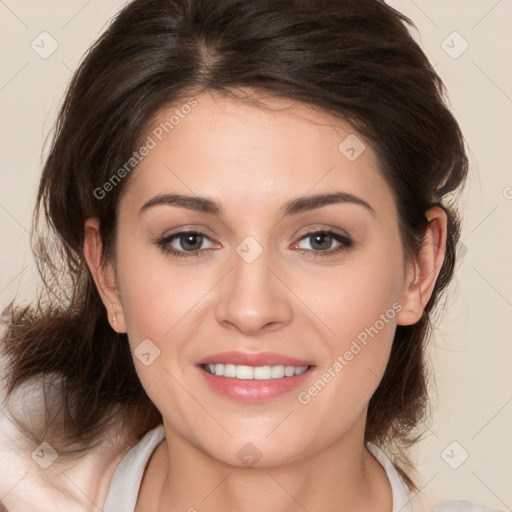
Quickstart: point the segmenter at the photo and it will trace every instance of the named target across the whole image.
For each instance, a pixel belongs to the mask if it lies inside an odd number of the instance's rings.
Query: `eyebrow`
[[[286,203],[281,207],[280,212],[281,216],[288,216],[329,205],[348,203],[361,206],[374,215],[377,214],[369,203],[354,195],[346,192],[338,192],[305,196],[291,200]],[[157,205],[167,205],[176,206],[204,213],[220,216],[223,214],[223,209],[220,203],[208,198],[197,196],[189,196],[171,193],[169,194],[158,194],[146,202],[140,209],[139,214]]]

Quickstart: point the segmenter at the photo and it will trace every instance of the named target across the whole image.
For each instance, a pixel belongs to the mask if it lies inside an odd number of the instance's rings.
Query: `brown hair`
[[[365,439],[387,448],[409,486],[416,488],[398,462],[407,462],[406,450],[416,439],[415,428],[425,416],[427,372],[423,351],[430,332],[432,309],[452,278],[460,224],[452,193],[462,185],[467,173],[467,158],[460,128],[445,104],[443,83],[408,30],[411,20],[379,0],[135,0],[125,7],[89,51],[73,77],[57,119],[53,141],[41,176],[32,229],[39,270],[45,285],[36,305],[18,306],[12,301],[2,314],[6,329],[1,342],[7,358],[8,395],[23,383],[42,376],[58,391],[46,402],[47,414],[40,429],[25,427],[36,443],[46,440],[61,453],[79,453],[98,442],[110,426],[117,425],[132,443],[161,421],[160,414],[145,393],[136,374],[126,335],[113,332],[83,254],[85,218],[100,217],[105,259],[112,258],[116,229],[116,209],[130,179],[129,175],[100,200],[94,193],[131,157],[158,111],[182,98],[209,90],[230,96],[245,88],[302,102],[348,122],[371,143],[398,206],[401,234],[408,259],[417,254],[427,225],[425,211],[434,204],[442,207],[448,215],[447,253],[431,297],[420,320],[414,325],[397,327],[389,363],[384,376],[369,405]],[[43,237],[39,229],[41,216],[51,231]]]

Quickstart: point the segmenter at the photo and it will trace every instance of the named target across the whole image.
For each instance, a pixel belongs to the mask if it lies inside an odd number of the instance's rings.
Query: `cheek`
[[[168,263],[164,253],[152,247],[139,249],[134,246],[133,250],[126,251],[119,256],[118,263],[118,277],[122,294],[122,301],[127,330],[130,336],[132,346],[140,340],[146,338],[154,339],[156,344],[164,343],[172,334],[173,329],[184,320],[188,320],[188,316],[209,288],[208,276],[204,275],[196,268],[181,266],[174,266]]]
[[[317,280],[316,286],[307,286],[303,292],[312,310],[319,312],[319,316],[332,333],[326,337],[330,345],[342,349],[347,340],[351,340],[375,325],[384,338],[388,337],[396,322],[396,310],[401,308],[396,303],[400,299],[401,283],[401,269],[399,255],[385,257],[368,254],[333,269]]]
[[[117,264],[119,285],[121,290],[123,310],[129,342],[137,374],[144,389],[155,405],[177,424],[184,423],[180,413],[184,408],[179,405],[188,398],[178,383],[183,381],[183,361],[189,361],[190,346],[187,342],[191,337],[197,324],[195,318],[198,310],[197,305],[209,288],[206,276],[198,276],[197,269],[193,272],[185,267],[173,266],[166,262],[165,254],[159,255],[153,247],[134,247],[120,253]]]
[[[340,415],[346,414],[349,409],[354,414],[363,409],[378,385],[386,367],[396,327],[396,317],[402,307],[399,302],[401,285],[401,260],[398,254],[390,255],[386,258],[374,257],[370,254],[336,268],[323,277],[316,287],[305,286],[300,293],[312,310],[318,313],[325,327],[324,345],[326,353],[322,360],[323,365],[318,370],[318,379],[314,389],[303,390],[305,394],[298,401],[305,404],[311,401],[318,401],[317,406],[321,408],[321,401],[326,406],[330,403],[341,404],[336,409]],[[324,397],[317,400],[316,395]]]
[[[189,368],[195,348],[194,340],[197,336],[198,326],[209,309],[205,306],[210,292],[218,280],[218,272],[201,265],[178,265],[170,263],[164,253],[154,247],[133,247],[120,253],[117,262],[118,278],[122,299],[123,310],[128,338],[138,376],[148,395],[157,405],[162,400],[167,406],[170,400],[179,400],[183,393],[177,382],[182,381]]]

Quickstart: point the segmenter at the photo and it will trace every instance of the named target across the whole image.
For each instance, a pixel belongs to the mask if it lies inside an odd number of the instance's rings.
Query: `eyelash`
[[[323,251],[317,251],[310,249],[297,249],[302,253],[310,253],[309,255],[314,258],[321,257],[321,258],[331,256],[354,247],[355,243],[350,237],[343,235],[331,230],[319,229],[307,233],[300,238],[297,243],[310,237],[319,234],[331,236],[336,241],[341,244],[337,248]],[[189,230],[191,231],[181,231],[170,235],[156,242],[157,245],[167,254],[177,258],[199,257],[203,257],[207,251],[213,250],[211,249],[205,249],[194,251],[180,251],[171,247],[170,244],[173,240],[185,234],[189,234],[198,235],[210,239],[207,235],[198,231]]]

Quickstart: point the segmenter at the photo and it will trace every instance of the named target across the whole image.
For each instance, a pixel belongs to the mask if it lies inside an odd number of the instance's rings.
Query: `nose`
[[[236,253],[234,255],[234,261],[232,269],[223,281],[220,297],[216,305],[215,314],[218,322],[229,328],[234,329],[248,336],[253,336],[280,328],[289,323],[292,318],[292,310],[290,302],[291,293],[283,283],[284,279],[279,275],[279,269],[272,262],[267,250],[263,251],[253,262],[250,258],[245,258]]]

